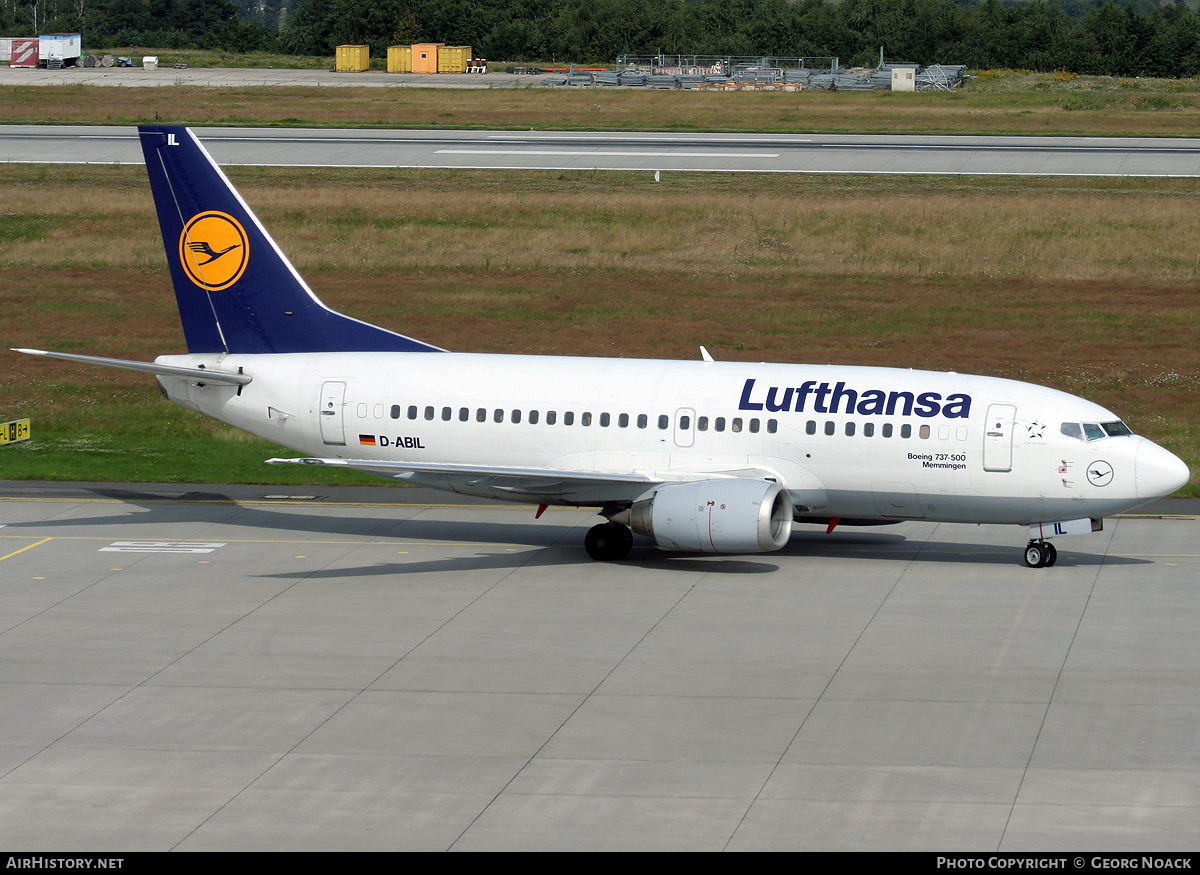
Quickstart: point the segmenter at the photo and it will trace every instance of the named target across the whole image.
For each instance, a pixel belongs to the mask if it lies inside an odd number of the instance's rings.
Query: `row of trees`
[[[167,48],[221,48],[233,51],[263,51],[275,49],[278,36],[276,32],[280,17],[259,16],[259,20],[229,0],[0,0],[0,34],[13,37],[65,32],[83,34],[84,46],[149,46]],[[265,7],[295,0],[252,0],[255,5]],[[248,7],[251,1],[243,0],[243,6]]]
[[[1200,16],[1180,0],[1132,0],[1122,5],[1094,0],[1007,2],[1000,0],[733,0],[236,0],[112,0],[0,0],[0,28],[9,35],[58,31],[82,31],[87,44],[220,48],[238,51],[273,50],[291,54],[332,55],[335,45],[368,43],[378,55],[389,45],[426,41],[472,46],[476,54],[493,59],[565,62],[610,62],[620,53],[838,56],[846,64],[870,64],[882,45],[889,59],[931,63],[961,63],[977,69],[1000,67],[1110,75],[1176,77],[1200,75]]]

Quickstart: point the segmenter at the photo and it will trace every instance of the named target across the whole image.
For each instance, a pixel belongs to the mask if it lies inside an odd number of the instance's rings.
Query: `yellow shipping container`
[[[362,72],[369,69],[369,45],[343,45],[336,47],[335,68],[337,72]]]
[[[412,73],[438,73],[438,61],[439,49],[445,44],[437,43],[428,44],[412,44]]]
[[[465,73],[472,56],[472,46],[442,46],[438,52],[437,72],[442,73]]]
[[[390,73],[405,73],[412,72],[412,46],[392,46],[388,48],[387,61],[387,71]]]

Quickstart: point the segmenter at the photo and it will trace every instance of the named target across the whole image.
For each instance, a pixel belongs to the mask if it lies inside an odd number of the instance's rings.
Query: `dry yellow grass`
[[[701,93],[627,89],[550,89],[536,86],[541,77],[530,77],[528,89],[473,90],[446,88],[213,88],[193,86],[118,88],[86,86],[14,87],[0,89],[0,121],[75,124],[180,123],[198,125],[297,125],[387,127],[560,128],[602,130],[922,132],[1193,136],[1200,121],[1200,84],[1189,80],[1084,80],[1060,82],[1048,74],[986,78],[961,91],[912,93],[874,92]]]
[[[301,271],[395,273],[435,270],[512,272],[536,270],[627,271],[782,279],[884,278],[943,282],[1025,278],[1049,282],[1191,283],[1200,279],[1200,213],[1191,180],[1166,180],[1095,183],[967,181],[922,177],[846,187],[835,180],[739,177],[718,191],[698,189],[696,180],[679,174],[658,185],[647,175],[567,174],[569,186],[515,173],[463,173],[456,175],[413,171],[233,172],[232,176]],[[30,268],[163,269],[163,257],[151,200],[144,187],[123,188],[141,172],[131,168],[53,170],[35,186],[17,181],[33,171],[10,167],[4,212],[49,219],[51,224],[35,236],[0,243],[0,264]]]

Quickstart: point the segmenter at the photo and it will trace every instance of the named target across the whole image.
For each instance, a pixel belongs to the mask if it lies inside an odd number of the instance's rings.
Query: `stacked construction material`
[[[962,65],[932,65],[917,74],[916,85],[916,90],[948,90],[962,86],[966,67]]]

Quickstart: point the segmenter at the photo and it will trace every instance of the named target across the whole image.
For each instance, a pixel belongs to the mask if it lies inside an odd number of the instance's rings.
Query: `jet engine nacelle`
[[[778,550],[788,543],[792,527],[792,506],[788,491],[776,483],[742,479],[722,479],[672,484],[661,487],[649,498],[635,502],[630,510],[629,523],[633,531],[654,538],[660,548],[667,550],[724,553],[752,553]]]

